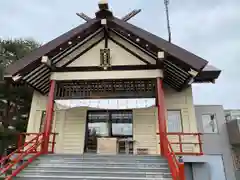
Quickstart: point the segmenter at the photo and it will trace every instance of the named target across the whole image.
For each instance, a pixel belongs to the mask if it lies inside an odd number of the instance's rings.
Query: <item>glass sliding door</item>
[[[88,113],[87,122],[87,129],[85,147],[85,151],[88,152],[96,152],[97,150],[97,138],[100,137],[108,137],[109,135],[109,115],[107,112],[95,111],[91,111]]]
[[[88,129],[90,134],[96,134],[98,136],[109,136],[109,123],[108,125],[109,119],[109,115],[108,113],[98,112],[92,112],[88,114]]]
[[[89,111],[87,117],[86,137],[85,140],[85,152],[96,152],[97,150],[97,138],[102,137],[110,137],[108,138],[114,137],[118,139],[119,145],[119,152],[124,151],[126,143],[126,139],[128,139],[132,140],[133,134],[132,126],[133,122],[133,118],[132,111],[126,110],[109,110],[111,111],[103,110],[98,110],[94,111]],[[130,148],[130,151],[132,151],[132,144]]]
[[[115,111],[117,112],[112,112],[110,117],[112,129],[111,127],[111,133],[112,137],[114,137],[118,138],[118,152],[121,153],[133,153],[133,142],[132,144],[133,136],[133,118],[132,111]],[[129,150],[126,150],[127,149]],[[126,152],[127,151],[129,152]]]
[[[132,128],[132,113],[130,112],[123,111],[121,112],[115,112],[111,113],[112,133],[111,131],[112,135],[112,136],[123,137],[132,137],[133,133]]]

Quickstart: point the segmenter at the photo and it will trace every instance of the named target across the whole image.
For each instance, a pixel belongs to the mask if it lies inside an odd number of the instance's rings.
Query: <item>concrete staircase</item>
[[[46,155],[42,156],[38,159],[32,163],[26,168],[16,177],[13,179],[22,180],[87,180],[172,180],[167,161],[163,158],[158,156],[144,156],[122,155],[98,155],[94,154],[74,155],[58,155]]]

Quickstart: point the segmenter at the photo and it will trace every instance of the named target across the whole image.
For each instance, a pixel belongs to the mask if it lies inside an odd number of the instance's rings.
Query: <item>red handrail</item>
[[[41,152],[39,152],[33,156],[32,157],[28,159],[28,161],[23,164],[17,168],[17,169],[13,171],[11,175],[4,179],[6,180],[10,180],[14,177],[29,164],[39,156],[43,153]],[[22,153],[22,154],[12,166],[9,166],[10,169],[14,164],[16,164],[17,163],[29,154],[29,152],[30,152],[34,149],[38,147],[44,142],[43,137],[42,135],[42,139],[40,141],[33,145],[29,148],[28,149],[26,152]]]
[[[33,138],[33,139],[26,143],[23,143],[25,144],[19,147],[18,148],[18,149],[11,153],[7,156],[3,157],[0,162],[0,164],[4,163],[6,160],[10,159],[10,157],[19,152],[19,149],[22,149],[31,143],[35,140],[41,135],[42,135],[42,133],[38,133],[36,137]]]
[[[40,151],[37,151],[38,147],[41,147],[45,140],[44,135],[43,133],[22,133],[22,135],[27,135],[25,134],[32,135],[37,135],[29,141],[24,143],[23,143],[22,147],[20,142],[18,142],[19,148],[7,156],[1,159],[0,163],[3,164],[6,160],[10,160],[11,161],[6,164],[5,164],[3,168],[1,168],[0,175],[2,175],[5,173],[15,165],[21,161],[28,155],[33,153],[33,156],[31,157],[25,162],[19,166],[12,172],[13,173],[4,179],[6,180],[10,180],[14,177],[23,169],[34,160],[39,156],[44,153],[41,148]],[[54,152],[55,142],[55,137],[57,133],[51,133],[53,136],[53,141],[49,143],[52,143],[52,147],[50,152]],[[11,157],[15,158],[12,161]],[[14,157],[15,154],[18,157]]]
[[[179,161],[176,157],[177,154],[184,155],[190,154],[201,155],[203,154],[202,149],[202,144],[200,136],[203,134],[199,133],[186,133],[182,132],[184,133],[163,133],[163,135],[164,143],[163,141],[164,147],[164,155],[167,159],[169,164],[170,169],[173,179],[174,180],[185,180],[184,169],[184,163]],[[184,152],[183,144],[188,144],[199,145],[199,152],[192,152],[194,153]],[[182,137],[183,136],[197,136],[197,141],[199,142],[183,142]],[[169,142],[168,137],[168,135],[177,135],[178,137],[178,141],[180,142]],[[180,152],[174,152],[172,147],[171,144],[178,144],[179,146]]]
[[[179,151],[175,149],[174,153],[176,154],[174,155],[194,155],[198,156],[203,155],[203,151],[201,137],[202,133],[184,133],[186,132],[176,133],[178,132],[174,133],[170,132],[171,133],[162,133],[163,135],[166,134],[167,137],[172,136],[178,136],[178,142],[173,142],[169,141],[170,144],[173,145],[179,145]],[[199,146],[198,151],[195,150],[194,152],[185,152],[184,144],[185,145],[190,145]],[[188,143],[185,139],[183,140],[182,138],[188,136],[197,136],[195,140],[196,140],[195,142],[191,141],[188,141]],[[156,134],[161,136],[163,136],[158,133]]]
[[[193,133],[177,132],[169,132],[171,133],[166,133],[167,136],[178,136],[178,142],[168,142],[172,145],[174,144],[179,145],[179,151],[176,151],[175,149],[175,154],[178,155],[197,155],[195,156],[203,155],[202,144],[201,137],[202,133]],[[199,148],[199,150],[194,152],[186,152],[185,153],[184,148],[183,146],[185,145],[191,145],[198,146]],[[192,137],[194,137],[195,135],[196,141],[194,142],[192,142],[190,141],[187,142],[181,138],[185,137],[187,136]]]
[[[22,147],[22,145],[23,147],[25,143],[27,143],[24,137],[24,136],[28,136],[40,134],[45,134],[43,133],[20,133],[19,136],[18,141],[17,145],[18,144],[17,150],[18,148],[18,153],[22,153],[24,151]],[[56,135],[58,135],[58,133],[53,133],[49,134],[52,136],[52,141],[49,141],[49,145],[51,144],[52,147],[51,150],[48,151],[48,153],[54,153],[55,146],[56,142]],[[33,152],[37,153],[38,152],[36,148],[35,151],[33,148]],[[33,141],[30,143],[34,143]]]
[[[165,157],[167,158],[169,166],[173,179],[174,180],[185,180],[184,169],[184,164],[179,162],[176,157],[176,156],[166,135],[164,137],[164,142],[165,154],[166,152]]]
[[[8,163],[1,171],[0,175],[4,174],[8,170],[18,163],[19,162],[31,152],[32,152],[32,150],[36,148],[37,146],[38,148],[39,143],[40,145],[42,141],[43,143],[43,138],[41,138],[40,143],[38,142],[29,147],[28,147],[26,151],[20,154],[18,154],[18,157],[13,160],[13,163]],[[35,136],[37,137],[33,138],[34,140],[40,136]],[[14,152],[14,155],[16,152],[18,151]]]

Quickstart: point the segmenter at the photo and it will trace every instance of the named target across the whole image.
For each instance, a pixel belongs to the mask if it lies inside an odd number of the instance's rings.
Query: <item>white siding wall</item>
[[[183,127],[183,131],[186,132],[197,132],[197,128],[195,114],[194,106],[193,105],[192,88],[190,87],[185,90],[181,92],[177,92],[174,90],[168,87],[166,87],[164,91],[165,91],[165,106],[167,110],[181,110],[182,119]]]
[[[46,107],[47,99],[47,97],[43,96],[39,93],[35,91],[34,91],[32,100],[30,112],[28,124],[27,129],[27,133],[39,133],[40,128],[41,120],[42,111],[44,111]],[[25,141],[29,141],[36,136],[34,135],[30,135],[32,136],[27,136]]]
[[[166,87],[165,90],[165,106],[167,110],[181,110],[182,122],[183,128],[183,132],[188,133],[194,133],[198,132],[197,130],[197,126],[196,121],[195,112],[193,104],[192,89],[191,87],[181,92],[177,92],[170,88]],[[199,152],[199,146],[197,145],[184,145],[183,147],[183,151],[188,152]],[[185,142],[198,142],[197,136],[182,136],[182,141]],[[171,135],[173,136],[168,136],[170,142],[179,142],[179,140],[177,136]],[[172,145],[174,150],[179,151],[179,145]],[[166,112],[166,116],[167,118],[167,114]]]
[[[27,132],[31,133],[35,132],[38,133],[40,128],[41,118],[42,111],[46,110],[47,98],[46,96],[43,96],[39,93],[35,91],[33,95],[31,106],[29,119],[28,123]]]
[[[85,134],[86,112],[87,112],[86,108],[65,110],[60,110],[55,107],[54,118],[52,128],[52,132],[59,133],[56,137],[56,141],[55,150],[56,153],[83,153],[84,142]],[[27,130],[28,133],[38,133],[40,128],[40,124],[42,111],[46,111],[47,97],[43,96],[36,92],[34,92],[30,113],[30,115]],[[29,140],[33,137],[28,137],[27,140]],[[52,147],[50,145],[49,149]]]
[[[65,114],[65,118],[63,124],[63,131],[61,131],[62,135],[62,138],[61,151],[65,153],[76,154],[82,154],[84,151],[85,130],[86,124],[86,117],[87,109],[85,108],[72,108],[74,109],[67,110]]]
[[[134,109],[133,112],[133,137],[135,141],[134,152],[136,154],[138,148],[143,149],[147,148],[149,154],[156,154],[157,150],[157,140],[156,136],[157,108],[155,107],[150,107],[152,108],[138,109]]]
[[[64,122],[63,124],[65,117],[65,111],[56,111],[54,119],[54,123],[52,129],[53,127],[53,132],[54,132],[58,133],[56,137],[55,151],[56,153],[60,153],[64,152],[62,150],[62,146],[63,134],[65,134],[61,132],[63,132]]]

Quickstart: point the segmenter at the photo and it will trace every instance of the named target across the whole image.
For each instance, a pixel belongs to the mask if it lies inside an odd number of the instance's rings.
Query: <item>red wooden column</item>
[[[165,148],[164,141],[165,143],[166,131],[166,123],[165,112],[166,114],[165,105],[164,94],[163,85],[163,81],[159,76],[157,79],[157,84],[156,89],[157,93],[156,95],[157,99],[158,115],[158,124],[160,139],[160,144],[161,154],[165,156],[166,151]]]
[[[50,88],[48,96],[48,101],[46,109],[46,116],[44,129],[44,133],[43,138],[44,136],[44,142],[42,147],[43,153],[47,154],[48,152],[48,148],[51,134],[53,117],[54,105],[54,97],[55,87],[56,83],[55,80],[51,80],[50,83]]]

